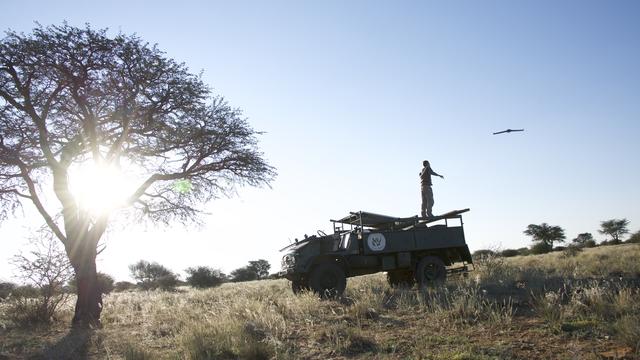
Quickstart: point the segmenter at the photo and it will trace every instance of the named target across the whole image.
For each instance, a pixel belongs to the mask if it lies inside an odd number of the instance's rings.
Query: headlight
[[[285,268],[294,266],[295,262],[295,256],[291,254],[288,254],[284,256],[282,260],[282,268]]]

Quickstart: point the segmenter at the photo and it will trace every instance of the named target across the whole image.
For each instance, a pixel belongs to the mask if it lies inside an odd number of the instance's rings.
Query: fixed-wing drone
[[[502,131],[496,132],[494,132],[493,135],[501,134],[505,133],[518,132],[524,131],[524,129],[507,129]]]

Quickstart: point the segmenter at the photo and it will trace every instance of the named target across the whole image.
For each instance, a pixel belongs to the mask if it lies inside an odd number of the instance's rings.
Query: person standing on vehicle
[[[440,178],[444,179],[443,175],[438,174],[431,169],[429,161],[425,160],[423,162],[423,168],[420,173],[421,183],[421,195],[422,197],[421,214],[422,217],[433,217],[432,210],[434,202],[432,187],[431,175],[439,176]]]

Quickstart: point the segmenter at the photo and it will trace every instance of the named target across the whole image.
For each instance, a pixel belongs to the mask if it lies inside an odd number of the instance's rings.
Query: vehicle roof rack
[[[405,228],[410,228],[418,226],[426,226],[426,224],[440,220],[455,218],[461,218],[461,214],[470,210],[469,208],[451,211],[444,214],[432,217],[421,217],[417,216],[409,217],[395,217],[362,211],[354,212],[350,212],[350,215],[337,220],[329,220],[334,223],[337,223],[351,225],[374,228],[379,230]]]

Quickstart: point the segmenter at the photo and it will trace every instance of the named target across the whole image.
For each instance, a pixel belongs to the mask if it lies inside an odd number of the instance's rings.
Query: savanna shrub
[[[98,272],[97,275],[97,282],[99,291],[103,294],[108,294],[113,291],[115,287],[114,283],[114,279],[109,275],[104,273]],[[75,293],[77,288],[76,285],[76,281],[75,276],[69,281],[69,291]]]
[[[1,282],[0,285],[0,299],[5,299],[11,295],[12,291],[16,288],[16,284],[15,284],[8,282]]]
[[[579,246],[575,245],[568,245],[562,252],[562,256],[566,258],[573,257],[577,256],[582,250],[583,249]]]
[[[512,257],[520,255],[520,251],[515,249],[508,249],[504,250],[499,254],[503,257]]]
[[[189,285],[193,287],[200,288],[206,288],[215,287],[221,285],[226,279],[226,275],[219,270],[204,266],[199,266],[194,268],[189,268],[185,270],[188,276],[186,280]]]
[[[531,254],[544,254],[549,253],[552,249],[552,245],[550,245],[544,242],[540,242],[533,244],[531,247]]]
[[[119,281],[121,282],[116,282],[114,286],[114,291],[117,292],[121,292],[130,290],[135,289],[136,285],[130,282],[124,281]]]
[[[137,280],[140,287],[145,290],[159,289],[166,290],[173,290],[178,284],[178,276],[165,267],[155,262],[151,263],[145,260],[141,260],[135,264],[130,265],[129,268],[133,278]]]

